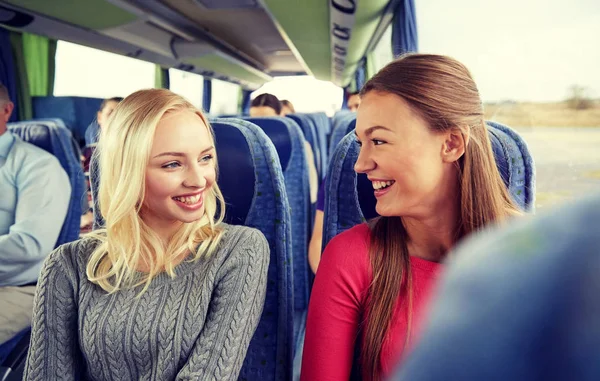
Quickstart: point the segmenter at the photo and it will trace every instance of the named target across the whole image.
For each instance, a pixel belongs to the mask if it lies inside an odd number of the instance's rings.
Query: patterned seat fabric
[[[71,198],[66,217],[57,240],[56,247],[65,243],[78,239],[80,230],[80,222],[82,211],[82,197],[86,197],[85,179],[77,150],[77,145],[73,143],[72,134],[64,125],[60,120],[52,119],[47,120],[27,121],[7,124],[9,131],[19,137],[23,140],[43,149],[52,154],[56,157],[67,174],[71,185]]]
[[[315,166],[320,180],[324,175],[321,156],[319,140],[317,136],[316,128],[314,124],[309,117],[303,114],[289,114],[285,117],[292,119],[297,123],[301,130],[303,134],[305,139],[310,145],[313,151],[314,155]]]
[[[307,113],[305,114],[299,114],[305,116],[313,126],[317,139],[317,143],[319,148],[320,156],[319,160],[320,160],[321,175],[320,180],[323,180],[326,173],[329,162],[328,143],[328,136],[331,130],[329,121],[327,117],[324,113]]]
[[[375,209],[376,200],[373,194],[372,186],[365,174],[357,175],[354,171],[354,165],[358,157],[359,149],[352,130],[341,140],[333,154],[325,188],[325,209],[323,243],[323,247],[336,235],[360,223],[377,216]],[[532,211],[535,203],[535,168],[533,159],[524,140],[513,130],[508,127],[495,122],[486,122],[496,162],[503,179],[513,199],[523,211]]]
[[[309,222],[308,218],[310,211],[309,188],[308,171],[304,146],[304,137],[298,125],[292,119],[280,117],[271,117],[267,118],[246,118],[245,120],[255,124],[262,129],[274,144],[282,166],[287,196],[291,209],[292,245],[294,288],[294,311],[299,312],[304,312],[308,306],[309,292],[309,269],[307,259],[307,255],[309,235]],[[298,332],[298,321],[294,318],[295,338]]]
[[[293,350],[293,303],[292,246],[290,208],[285,188],[285,182],[275,147],[265,133],[252,123],[237,119],[216,119],[211,122],[214,129],[219,163],[219,176],[218,181],[227,202],[227,221],[257,228],[264,234],[268,241],[271,251],[266,299],[261,320],[251,342],[240,375],[240,380],[286,380],[291,378]],[[254,184],[254,192],[250,192],[249,184]],[[248,209],[247,198],[249,193],[251,202]],[[245,220],[239,221],[244,214]]]
[[[338,120],[338,124],[332,132],[329,148],[330,156],[333,157],[333,154],[337,146],[344,137],[351,131],[355,130],[356,120],[356,116],[353,112],[352,114],[345,115]]]

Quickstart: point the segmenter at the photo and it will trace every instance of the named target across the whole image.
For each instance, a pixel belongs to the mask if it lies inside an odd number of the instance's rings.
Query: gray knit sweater
[[[184,261],[175,268],[176,276],[173,280],[164,272],[153,280],[148,290],[140,297],[135,298],[140,289],[125,290],[109,295],[98,286],[89,282],[86,277],[86,263],[98,241],[90,239],[84,239],[61,246],[47,257],[39,280],[34,309],[31,345],[26,365],[25,380],[230,380],[238,377],[249,343],[259,321],[265,298],[269,250],[266,239],[257,229],[223,224],[226,232],[217,250],[211,257],[194,262]]]

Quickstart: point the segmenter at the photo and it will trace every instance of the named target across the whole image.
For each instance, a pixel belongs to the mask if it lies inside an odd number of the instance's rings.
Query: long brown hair
[[[386,66],[364,85],[360,97],[372,91],[394,94],[404,99],[428,124],[432,130],[442,132],[454,128],[460,128],[469,139],[463,156],[459,160],[460,208],[461,212],[457,240],[493,221],[499,221],[520,212],[512,200],[497,168],[484,120],[483,108],[477,87],[469,71],[464,65],[452,58],[438,55],[409,54],[399,58]],[[408,304],[407,344],[410,336],[412,308],[412,292],[409,254],[407,244],[409,238],[401,217],[380,217],[370,222],[371,238],[369,253],[373,274],[373,279],[368,292],[365,312],[364,337],[361,358],[363,379],[376,381],[381,379],[381,350],[388,333],[393,313],[400,295],[405,296],[398,302]]]

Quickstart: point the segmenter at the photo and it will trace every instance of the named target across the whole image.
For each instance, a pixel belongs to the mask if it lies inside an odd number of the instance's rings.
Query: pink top
[[[357,336],[359,320],[364,308],[368,287],[373,277],[368,253],[370,230],[366,224],[361,224],[333,238],[323,253],[312,291],[309,305],[301,375],[301,381],[323,380],[348,380],[352,367],[354,351],[354,342]],[[411,266],[414,295],[411,333],[411,340],[415,337],[414,333],[419,330],[432,288],[442,269],[443,265],[411,256]],[[406,337],[407,321],[407,303],[398,303],[395,309],[388,337],[384,343],[381,354],[381,363],[384,377],[394,369],[401,357]]]

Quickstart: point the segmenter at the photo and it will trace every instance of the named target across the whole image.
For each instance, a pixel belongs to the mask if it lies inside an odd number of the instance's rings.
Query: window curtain
[[[17,120],[29,120],[33,118],[32,113],[32,104],[25,59],[24,54],[22,34],[17,32],[10,32],[10,43],[12,50],[15,67],[17,95],[16,100],[12,100],[16,104],[17,116]]]
[[[399,4],[395,12],[392,24],[392,43],[394,56],[397,57],[402,54],[408,52],[414,52],[418,51],[418,41],[415,9],[414,0],[402,0]]]
[[[169,89],[170,87],[170,78],[168,69],[163,68],[159,65],[155,65],[155,88]]]
[[[23,59],[24,59],[30,92],[30,96],[47,96],[53,94],[55,66],[56,41],[52,41],[45,37],[27,33],[22,33],[22,39]]]
[[[204,77],[203,94],[203,99],[202,97],[203,105],[203,109],[206,113],[210,113],[211,104],[212,88],[212,83],[211,79],[205,78]]]
[[[18,104],[17,100],[18,96],[18,90],[17,92],[18,85],[15,64],[11,45],[10,32],[5,29],[0,27],[0,82],[7,88],[9,97],[15,105],[15,108],[8,122],[14,122],[18,120]]]
[[[250,90],[240,88],[240,92],[241,96],[239,104],[239,114],[245,116],[249,115],[250,104],[251,104],[250,98],[252,91]]]

